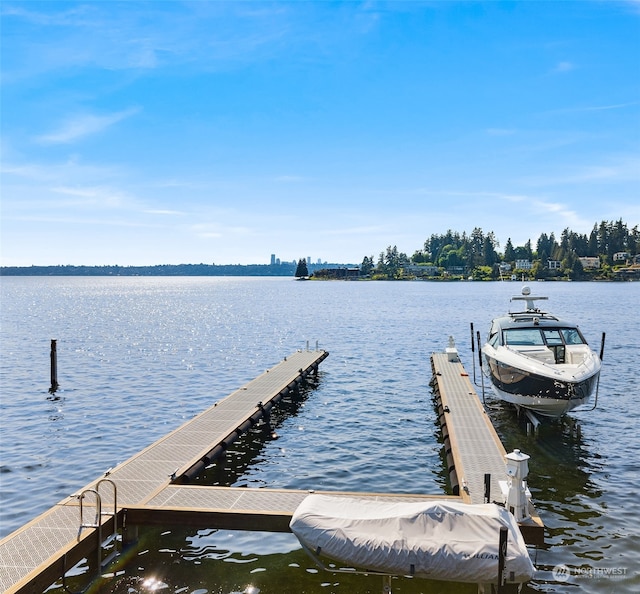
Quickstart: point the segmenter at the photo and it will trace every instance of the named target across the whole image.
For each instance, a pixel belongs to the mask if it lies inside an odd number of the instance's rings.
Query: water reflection
[[[220,530],[203,530],[190,535],[180,531],[162,532],[149,528],[141,535],[138,554],[123,568],[118,568],[116,577],[91,588],[91,594],[147,594],[151,587],[158,586],[157,591],[176,593],[229,594],[296,594],[321,592],[378,593],[382,590],[381,576],[338,574],[318,570],[311,559],[301,550],[293,534],[249,533]],[[477,586],[414,579],[406,577],[394,577],[392,591],[407,594],[429,592],[471,594],[477,592]]]
[[[590,434],[593,428],[589,422],[584,423],[580,430],[576,429],[576,417],[542,422],[537,436],[528,434],[513,408],[506,404],[491,402],[489,413],[496,429],[508,451],[517,447],[530,455],[528,484],[537,510],[545,523],[545,544],[536,554],[537,575],[534,582],[545,591],[570,591],[578,587],[595,587],[600,590],[595,581],[585,582],[585,572],[595,576],[612,564],[610,554],[602,544],[603,535],[610,533],[612,528],[607,516],[608,512],[606,503],[607,491],[602,480],[606,475],[607,461],[598,451]],[[610,591],[624,590],[620,581],[609,583]],[[568,569],[564,574],[558,570],[559,565]]]
[[[64,407],[66,399],[62,394],[50,391],[50,395],[46,399],[49,404],[49,409],[48,420],[54,423],[64,420]],[[51,431],[55,431],[60,429],[50,425],[49,430]]]

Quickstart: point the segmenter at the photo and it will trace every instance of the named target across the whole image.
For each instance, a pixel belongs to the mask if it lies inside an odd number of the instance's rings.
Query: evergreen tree
[[[498,262],[498,256],[496,250],[498,246],[494,233],[490,232],[489,234],[485,236],[483,244],[483,253],[484,265],[488,266],[492,266]]]
[[[598,228],[596,223],[594,226],[589,236],[587,256],[592,257],[598,257]]]
[[[396,245],[392,246],[388,246],[385,255],[381,254],[385,272],[389,276],[395,278],[399,276],[400,269],[409,261],[406,254],[399,252]]]
[[[607,254],[609,240],[608,235],[609,235],[607,222],[603,221],[599,224],[597,237],[598,245],[598,254]]]
[[[373,255],[370,257],[364,256],[360,269],[360,273],[365,276],[370,275],[374,267],[374,260]]]
[[[514,249],[510,238],[509,237],[505,245],[504,260],[504,261],[509,262],[513,262],[516,258],[515,250]]]
[[[579,259],[576,256],[573,260],[570,273],[570,278],[573,280],[580,280],[583,275],[583,267]]]
[[[632,229],[628,236],[627,241],[627,249],[632,255],[637,254],[640,247],[640,232],[637,225],[632,228]]]
[[[628,231],[626,226],[621,219],[612,224],[611,228],[610,239],[608,254],[612,260],[614,253],[625,251],[625,247],[627,244]]]
[[[309,275],[306,259],[299,259],[296,270],[295,275],[296,278],[308,277]]]

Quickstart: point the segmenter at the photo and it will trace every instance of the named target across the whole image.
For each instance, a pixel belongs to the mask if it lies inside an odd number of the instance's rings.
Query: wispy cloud
[[[578,108],[574,111],[603,111],[621,109],[629,107],[636,106],[640,105],[640,101],[635,101],[629,102],[615,104],[596,106],[589,106],[582,108]]]
[[[565,204],[556,202],[552,202],[541,200],[534,200],[532,203],[533,209],[543,215],[546,213],[554,222],[558,228],[570,228],[576,231],[589,228],[594,221],[586,219],[578,214],[579,213]]]
[[[115,208],[120,209],[132,204],[133,201],[132,197],[121,191],[106,187],[67,187],[63,186],[52,188],[52,192],[72,197],[75,205],[89,207],[98,207],[114,209]]]
[[[554,73],[562,73],[569,72],[575,69],[576,67],[574,64],[568,61],[562,61],[557,64],[556,65],[553,70]]]
[[[524,177],[520,179],[529,186],[550,187],[562,185],[581,185],[599,182],[610,182],[633,181],[637,182],[640,169],[640,159],[634,155],[615,155],[602,160],[600,163],[578,166],[568,169],[560,175],[556,174],[543,175],[535,177]]]
[[[589,105],[557,109],[549,111],[543,113],[552,115],[559,114],[582,113],[626,109],[640,105],[640,101],[628,101],[628,102],[598,105]]]
[[[175,210],[163,209],[151,209],[142,211],[147,214],[157,215],[176,216],[184,216],[186,213],[179,211]]]
[[[73,154],[67,161],[53,163],[12,161],[5,158],[0,165],[0,171],[4,177],[5,184],[13,178],[19,179],[32,185],[39,185],[43,184],[47,186],[68,187],[84,185],[94,185],[107,180],[122,179],[124,173],[123,168],[106,164],[98,165],[84,162]]]
[[[99,133],[119,122],[134,115],[140,111],[139,108],[130,108],[125,110],[109,114],[99,115],[86,113],[77,115],[66,120],[56,129],[51,132],[36,137],[36,142],[46,145],[61,144],[69,144],[91,135]]]
[[[10,3],[5,2],[0,10],[0,16],[5,17],[12,17],[22,19],[33,24],[49,26],[55,25],[60,26],[78,26],[87,23],[88,12],[92,12],[88,5],[74,7],[64,10],[46,12],[25,8],[24,4]]]
[[[640,0],[623,0],[624,4],[629,7],[634,14],[636,14],[640,15]]]

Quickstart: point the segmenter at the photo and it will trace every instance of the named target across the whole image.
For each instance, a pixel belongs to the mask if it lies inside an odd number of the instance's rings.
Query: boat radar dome
[[[522,287],[521,295],[512,297],[512,301],[525,301],[527,311],[539,311],[535,305],[535,300],[547,300],[547,297],[538,297],[531,295],[531,291],[530,286],[526,285]]]

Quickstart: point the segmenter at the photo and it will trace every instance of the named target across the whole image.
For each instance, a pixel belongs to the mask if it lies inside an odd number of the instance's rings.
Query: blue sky
[[[393,245],[410,256],[432,233],[494,231],[502,248],[510,237],[515,246],[565,228],[588,234],[595,222],[623,219],[630,228],[640,223],[640,1],[540,2],[46,2],[2,0],[1,8],[2,265],[213,263],[268,263],[271,253],[285,261],[309,256],[314,260],[356,263]]]

